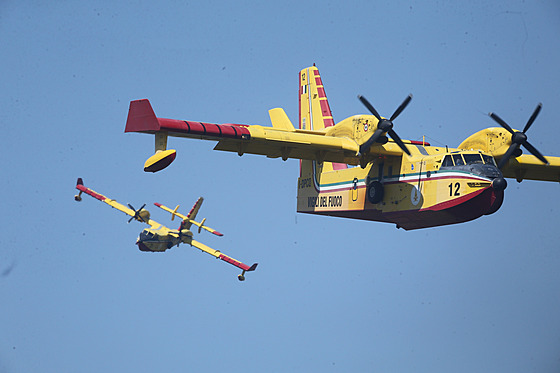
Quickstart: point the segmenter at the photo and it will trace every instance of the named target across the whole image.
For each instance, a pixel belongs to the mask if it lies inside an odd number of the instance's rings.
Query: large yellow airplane
[[[363,96],[357,96],[372,115],[354,115],[335,124],[318,69],[314,65],[299,72],[299,126],[295,129],[282,108],[276,108],[269,111],[272,127],[258,125],[222,124],[158,118],[147,99],[131,101],[125,131],[155,134],[155,154],[146,161],[144,171],[156,172],[166,167],[175,159],[176,151],[167,147],[168,136],[193,138],[218,141],[215,150],[264,155],[271,158],[300,159],[300,176],[298,180],[297,212],[395,223],[397,227],[408,230],[466,222],[496,212],[502,204],[507,183],[505,178],[526,179],[560,182],[560,157],[544,156],[527,141],[527,133],[541,109],[539,104],[521,132],[514,130],[495,113],[488,114],[501,126],[484,129],[467,138],[457,148],[435,147],[423,141],[402,140],[394,130],[394,121],[412,100],[409,95],[388,119],[381,116]],[[521,146],[525,148],[531,154],[522,154]]]
[[[173,221],[176,216],[182,219],[180,226],[177,230],[170,229],[158,223],[150,218],[150,214],[148,210],[144,209],[145,204],[137,210],[130,204],[126,207],[115,200],[106,197],[83,185],[83,181],[80,177],[75,188],[79,190],[79,194],[75,196],[75,201],[82,201],[81,194],[85,193],[130,216],[129,223],[134,220],[148,224],[150,227],[143,230],[140,234],[136,243],[141,251],[150,252],[163,252],[181,243],[185,243],[239,268],[243,271],[238,277],[239,281],[244,281],[246,272],[254,271],[257,267],[257,263],[249,266],[203,244],[193,239],[193,233],[190,229],[193,224],[198,227],[198,234],[203,229],[218,236],[222,236],[221,233],[205,225],[204,225],[206,218],[199,222],[194,221],[203,201],[202,196],[198,199],[186,217],[178,212],[179,204],[175,209],[171,209],[159,203],[155,203],[156,206],[172,214],[171,219]]]

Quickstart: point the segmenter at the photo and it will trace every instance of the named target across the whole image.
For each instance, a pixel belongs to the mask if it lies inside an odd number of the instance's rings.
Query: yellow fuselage
[[[379,157],[364,168],[354,167],[337,169],[326,162],[320,165],[311,161],[302,161],[301,176],[298,181],[298,212],[320,214],[395,223],[399,228],[412,229],[463,222],[494,212],[499,206],[503,197],[503,190],[499,191],[491,187],[493,179],[501,176],[494,164],[485,164],[480,152],[457,151],[450,153],[446,148],[426,147],[419,145],[409,145],[411,156],[404,155],[400,157],[390,156]],[[471,165],[463,164],[441,165],[446,155],[462,158],[471,155],[480,159],[480,163]],[[373,204],[368,197],[368,186],[376,182],[382,185],[384,195],[381,201]],[[493,161],[486,155],[487,160]]]
[[[136,243],[141,251],[160,252],[166,251],[168,249],[181,243],[189,242],[192,238],[192,232],[186,231],[180,235],[177,231],[173,231],[164,226],[147,228],[142,231],[139,236]]]

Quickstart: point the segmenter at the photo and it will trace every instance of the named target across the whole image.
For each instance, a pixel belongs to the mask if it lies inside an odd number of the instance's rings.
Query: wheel
[[[383,199],[384,191],[383,185],[378,181],[373,181],[368,185],[367,192],[367,198],[370,203],[375,204],[379,203]]]
[[[242,275],[238,275],[238,280],[240,281],[244,281],[245,279],[246,278]]]

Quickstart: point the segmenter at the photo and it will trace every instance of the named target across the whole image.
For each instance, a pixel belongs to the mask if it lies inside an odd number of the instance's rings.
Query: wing
[[[98,193],[91,189],[84,186],[82,178],[78,178],[76,188],[80,191],[79,195],[74,196],[76,201],[81,201],[81,194],[85,193],[91,196],[128,215],[138,221],[143,222],[152,226],[152,228],[156,228],[162,225],[150,219],[148,210],[144,210],[145,214],[137,214],[134,210],[127,207],[119,203],[115,200]],[[141,212],[142,208],[137,211]]]
[[[183,220],[183,225],[180,229],[190,229],[192,224],[196,225],[199,229],[199,234],[202,228],[203,229],[218,236],[223,236],[223,234],[214,229],[204,225],[205,219],[203,219],[200,223],[193,220],[201,206],[203,199],[204,198],[200,197],[195,204],[187,216],[181,214],[177,212],[179,205],[173,210],[159,203],[153,203],[158,207],[172,214],[172,220],[174,220],[174,217],[177,216]]]
[[[354,164],[358,164],[360,159],[358,156],[359,144],[351,138],[327,135],[328,131],[324,130],[311,131],[295,129],[286,123],[287,117],[278,114],[277,109],[270,115],[274,123],[281,123],[272,128],[258,125],[228,124],[217,124],[161,118],[157,118],[148,99],[131,101],[125,132],[162,133],[171,136],[192,138],[218,141],[215,150],[236,152],[240,155],[247,153],[265,155],[271,158],[281,157],[283,159],[293,158]]]
[[[198,249],[211,255],[226,262],[235,266],[243,270],[243,274],[238,278],[241,280],[243,275],[246,271],[254,271],[259,263],[256,263],[251,266],[249,266],[226,255],[217,250],[211,248],[195,240],[191,240],[190,244]]]
[[[157,172],[168,166],[175,158],[176,154],[175,150],[166,150],[167,136],[185,137],[219,141],[214,150],[235,152],[241,155],[248,153],[262,155],[272,158],[311,160],[363,166],[380,155],[401,156],[410,152],[405,144],[413,142],[401,140],[393,130],[393,120],[401,113],[413,97],[409,95],[389,119],[382,118],[365,98],[360,98],[373,115],[355,115],[335,124],[318,69],[315,65],[299,71],[299,122],[297,128],[293,126],[283,109],[279,108],[269,110],[272,127],[257,125],[233,124],[218,124],[157,118],[148,100],[131,100],[125,131],[155,134],[156,139],[155,146],[156,153],[145,162],[144,170],[148,172]]]
[[[549,163],[548,166],[532,155],[525,154],[515,158],[510,158],[509,162],[503,167],[502,172],[504,177],[517,179],[519,181],[526,179],[532,180],[551,181],[560,182],[560,157],[545,156]]]

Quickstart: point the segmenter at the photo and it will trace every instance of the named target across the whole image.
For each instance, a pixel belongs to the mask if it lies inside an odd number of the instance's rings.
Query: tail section
[[[334,122],[329,104],[318,68],[314,65],[300,71],[299,78],[299,128],[302,130],[322,130],[333,126]],[[321,176],[314,173],[319,172],[326,172],[339,170],[348,168],[346,164],[324,162],[318,167],[313,165],[313,161],[303,160],[300,163],[300,178],[317,180]]]
[[[292,132],[296,130],[293,125],[282,108],[276,108],[269,110],[269,114],[273,127],[282,130]]]
[[[186,216],[178,212],[179,206],[178,204],[174,210],[159,203],[153,203],[158,207],[172,214],[171,220],[174,220],[175,216],[177,216],[182,219],[181,226],[180,224],[179,230],[185,229],[189,230],[194,223],[198,228],[198,234],[203,229],[209,232],[218,236],[223,236],[223,234],[214,229],[204,225],[206,218],[203,219],[200,223],[195,221],[196,216],[201,206],[203,201],[203,197],[200,197],[190,211]]]
[[[299,128],[305,130],[320,130],[334,125],[332,114],[330,108],[319,72],[317,66],[312,66],[300,71],[299,88],[299,96],[300,106],[299,115],[300,119]]]
[[[203,197],[199,197],[197,201],[195,203],[190,211],[187,216],[187,218],[192,220],[196,219],[196,216],[202,204],[204,199]]]

